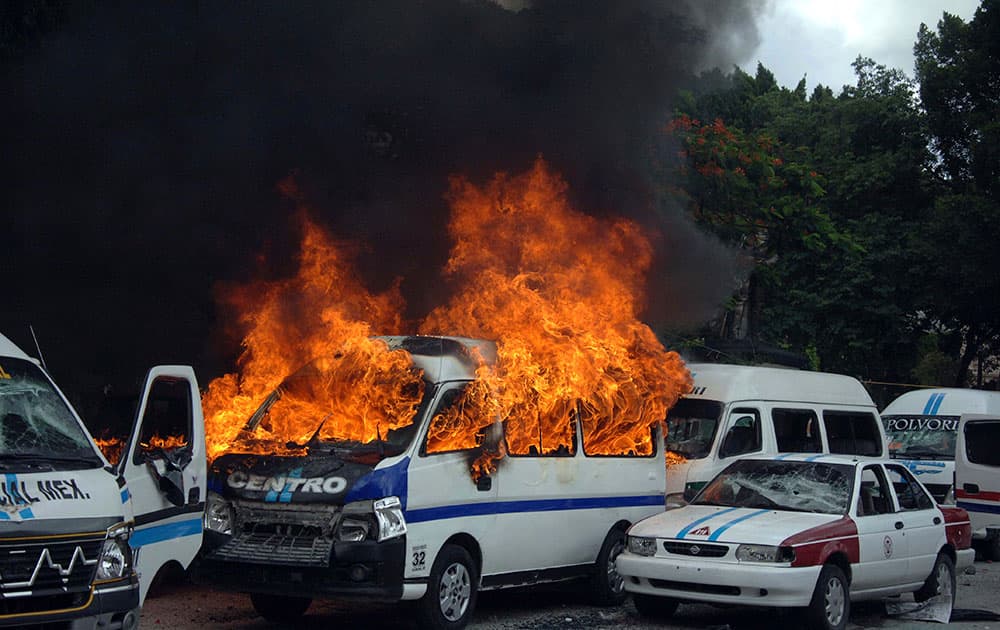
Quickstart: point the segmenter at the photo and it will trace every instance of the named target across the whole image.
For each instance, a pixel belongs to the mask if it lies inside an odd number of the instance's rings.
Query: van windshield
[[[668,411],[666,445],[667,450],[679,454],[688,459],[700,459],[706,457],[710,452],[721,415],[723,406],[721,402],[708,400],[682,398]]]
[[[886,428],[890,456],[896,458],[942,460],[954,460],[955,449],[959,416],[941,416],[889,415],[882,418]]]
[[[41,466],[50,470],[80,469],[82,463],[86,467],[96,467],[102,464],[85,432],[63,399],[38,366],[23,359],[0,357],[0,469],[11,473],[17,469],[31,470]]]
[[[279,450],[326,452],[350,458],[376,461],[405,452],[412,441],[425,410],[433,395],[434,386],[423,378],[404,352],[400,357],[406,359],[397,363],[368,364],[348,352],[312,361],[289,376],[262,403],[252,415],[244,428],[243,439],[249,442],[273,442]]]

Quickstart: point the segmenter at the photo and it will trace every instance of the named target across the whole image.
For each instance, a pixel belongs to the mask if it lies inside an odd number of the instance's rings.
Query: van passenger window
[[[874,414],[861,412],[851,412],[824,410],[823,416],[824,425],[826,430],[830,453],[841,454],[850,454],[866,456],[878,456],[883,454],[883,449],[881,436],[878,430],[878,422]]]
[[[192,420],[192,405],[190,384],[186,380],[163,377],[158,377],[151,385],[139,435],[139,445],[132,460],[138,464],[150,459],[155,459],[163,456],[163,451],[183,448],[188,446]]]
[[[970,463],[992,466],[1000,466],[1000,450],[996,446],[1000,441],[1000,421],[985,421],[967,422],[964,429],[966,455]]]
[[[773,409],[771,413],[772,417],[778,452],[797,453],[815,453],[822,452],[822,445],[817,414],[811,409]]]
[[[885,466],[889,479],[893,486],[901,509],[905,511],[930,509],[935,504],[920,484],[905,467],[897,464],[889,464]]]
[[[857,509],[858,516],[867,516],[890,513],[894,510],[888,485],[881,468],[876,465],[869,465],[864,468],[862,472]]]
[[[757,409],[749,408],[740,408],[733,410],[730,414],[730,427],[726,434],[719,451],[719,456],[723,458],[761,451],[761,437],[760,414]]]

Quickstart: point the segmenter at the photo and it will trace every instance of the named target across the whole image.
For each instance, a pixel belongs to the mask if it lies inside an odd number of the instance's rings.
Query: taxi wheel
[[[949,556],[943,553],[939,553],[931,573],[921,588],[913,594],[915,601],[922,602],[939,595],[946,596],[951,599],[952,606],[954,606],[956,594],[956,579],[954,563]]]
[[[312,598],[257,593],[250,594],[252,605],[257,613],[266,620],[273,623],[290,623],[299,620],[304,614],[311,604]]]
[[[847,579],[844,573],[837,565],[828,564],[823,566],[813,593],[812,599],[807,609],[807,619],[809,627],[827,630],[843,630],[846,626],[849,619],[850,609],[849,587]]]
[[[613,529],[607,536],[603,544],[597,559],[591,586],[591,590],[596,606],[617,606],[623,603],[627,596],[624,586],[624,578],[618,573],[615,563],[618,556],[625,548],[625,533],[618,529]]]
[[[638,612],[643,616],[653,618],[663,619],[671,617],[676,611],[680,602],[674,598],[647,595],[635,593],[633,596],[633,602]]]
[[[447,544],[442,547],[431,569],[427,592],[417,603],[417,620],[419,627],[429,630],[455,630],[465,627],[473,613],[477,597],[478,572],[470,554],[463,546]]]

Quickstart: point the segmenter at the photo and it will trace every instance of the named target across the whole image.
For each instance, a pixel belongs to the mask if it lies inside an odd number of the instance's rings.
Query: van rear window
[[[966,423],[964,431],[966,456],[969,462],[977,464],[992,466],[1000,466],[1000,449],[995,448],[1000,441],[1000,421],[978,421]]]
[[[848,454],[868,456],[878,456],[883,454],[882,440],[878,427],[878,421],[874,414],[861,412],[850,412],[823,410],[823,419],[829,445],[829,452],[837,454]]]

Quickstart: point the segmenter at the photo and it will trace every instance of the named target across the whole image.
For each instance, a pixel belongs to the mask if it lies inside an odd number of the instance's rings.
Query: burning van
[[[512,435],[502,415],[485,414],[471,438],[451,431],[472,413],[482,415],[489,392],[478,376],[496,360],[496,346],[490,342],[454,337],[405,336],[373,338],[382,351],[375,362],[372,355],[344,352],[315,360],[285,379],[245,421],[244,430],[210,466],[204,545],[194,573],[196,580],[249,594],[256,611],[269,620],[291,620],[305,612],[313,597],[354,596],[390,600],[418,600],[418,617],[422,627],[462,627],[474,611],[478,591],[586,577],[596,603],[617,604],[625,598],[622,581],[613,567],[630,523],[663,510],[665,487],[664,447],[657,423],[651,423],[640,444],[608,454],[584,405],[564,409],[564,434]],[[262,444],[248,436],[278,429],[308,419],[303,439]],[[371,387],[372,380],[392,386]]]

